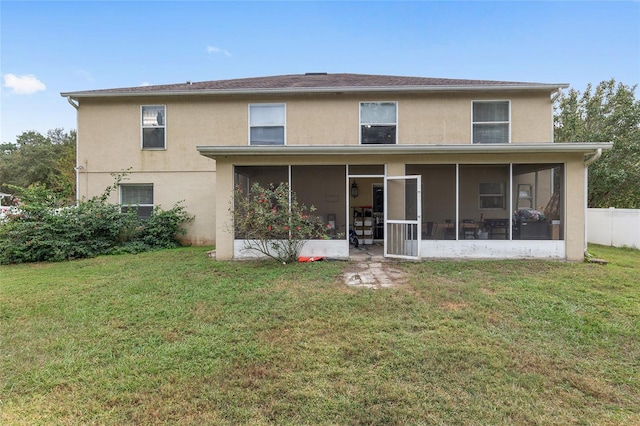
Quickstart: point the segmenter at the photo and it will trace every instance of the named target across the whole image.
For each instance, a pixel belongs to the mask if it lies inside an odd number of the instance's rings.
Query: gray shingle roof
[[[62,96],[78,97],[177,94],[209,94],[265,92],[272,93],[285,92],[289,93],[349,91],[357,92],[372,91],[415,91],[505,89],[553,90],[569,85],[502,81],[455,79],[397,76],[340,73],[333,74],[323,73],[308,73],[306,74],[285,75],[221,80],[160,85],[131,87],[61,93]]]

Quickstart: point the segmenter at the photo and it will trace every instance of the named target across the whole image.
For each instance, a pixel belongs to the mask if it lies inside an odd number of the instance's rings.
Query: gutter
[[[76,99],[84,97],[89,98],[114,97],[172,96],[222,95],[268,95],[317,94],[321,93],[332,94],[355,93],[421,93],[444,92],[467,92],[472,91],[476,92],[489,91],[537,90],[547,91],[551,90],[556,91],[560,89],[569,87],[569,84],[535,84],[513,85],[471,85],[467,86],[455,85],[431,86],[374,86],[316,87],[300,88],[302,87],[282,88],[222,89],[199,89],[195,88],[170,90],[134,90],[118,91],[109,89],[105,90],[74,92],[64,92],[60,95]]]
[[[76,132],[75,163],[76,164],[74,168],[75,172],[76,184],[76,205],[78,205],[80,199],[79,192],[79,188],[80,178],[79,176],[80,170],[84,168],[78,164],[79,141],[79,137],[77,129],[78,127],[78,115],[76,112]],[[67,96],[67,100],[70,105],[74,107],[78,111],[79,109],[79,104],[75,102],[70,96]]]
[[[409,155],[432,154],[499,154],[522,153],[572,153],[596,154],[604,149],[612,148],[612,143],[591,143],[542,143],[520,144],[432,145],[427,144],[415,145],[386,145],[318,146],[298,145],[276,146],[197,146],[196,148],[200,154],[208,157],[237,156],[249,155],[254,156],[289,156],[312,155],[344,156],[351,155]]]

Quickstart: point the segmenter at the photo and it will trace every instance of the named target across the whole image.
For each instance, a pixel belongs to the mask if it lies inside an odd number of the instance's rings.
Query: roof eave
[[[207,89],[171,90],[123,91],[111,90],[103,92],[96,91],[66,92],[59,93],[63,97],[70,97],[74,99],[85,98],[120,97],[182,96],[223,95],[273,95],[284,94],[289,95],[293,94],[336,93],[382,93],[386,92],[395,93],[467,92],[472,91],[547,91],[551,92],[569,87],[569,84],[560,84],[482,85],[453,85],[431,86],[371,86],[365,87],[351,86],[339,87],[285,88],[241,89]]]
[[[230,156],[285,156],[318,155],[340,156],[355,155],[409,155],[432,154],[500,154],[523,153],[582,153],[586,155],[595,153],[599,150],[606,150],[612,148],[613,143],[603,142],[591,142],[585,143],[572,142],[568,143],[542,143],[520,144],[489,144],[457,145],[364,145],[342,146],[297,146],[293,145],[285,146],[197,146],[198,153],[210,158]]]

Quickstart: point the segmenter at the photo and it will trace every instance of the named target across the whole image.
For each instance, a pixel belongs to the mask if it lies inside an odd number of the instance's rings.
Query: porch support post
[[[405,164],[402,162],[389,162],[386,168],[387,176],[404,176],[406,172],[405,171]]]
[[[234,248],[234,236],[232,230],[233,223],[231,215],[229,211],[230,203],[233,197],[234,181],[233,165],[220,159],[217,160],[216,185],[216,219],[216,227],[215,231],[216,243],[216,259],[221,260],[228,260],[233,258]]]
[[[584,261],[585,233],[585,223],[586,219],[584,205],[586,195],[585,182],[585,167],[582,154],[566,162],[565,178],[566,182],[565,201],[566,211],[564,220],[565,226],[566,254],[567,261]]]

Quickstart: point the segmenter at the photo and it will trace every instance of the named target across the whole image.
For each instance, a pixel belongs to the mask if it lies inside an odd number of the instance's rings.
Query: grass
[[[324,262],[284,266],[259,262],[218,262],[205,258],[205,248],[190,248],[76,261],[0,267],[1,356],[0,361],[0,424],[395,424],[640,424],[640,251],[591,246],[590,252],[611,262],[607,265],[536,261],[494,261],[402,263],[395,265],[408,273],[410,283],[393,289],[372,290],[348,288],[337,279],[350,263]]]

